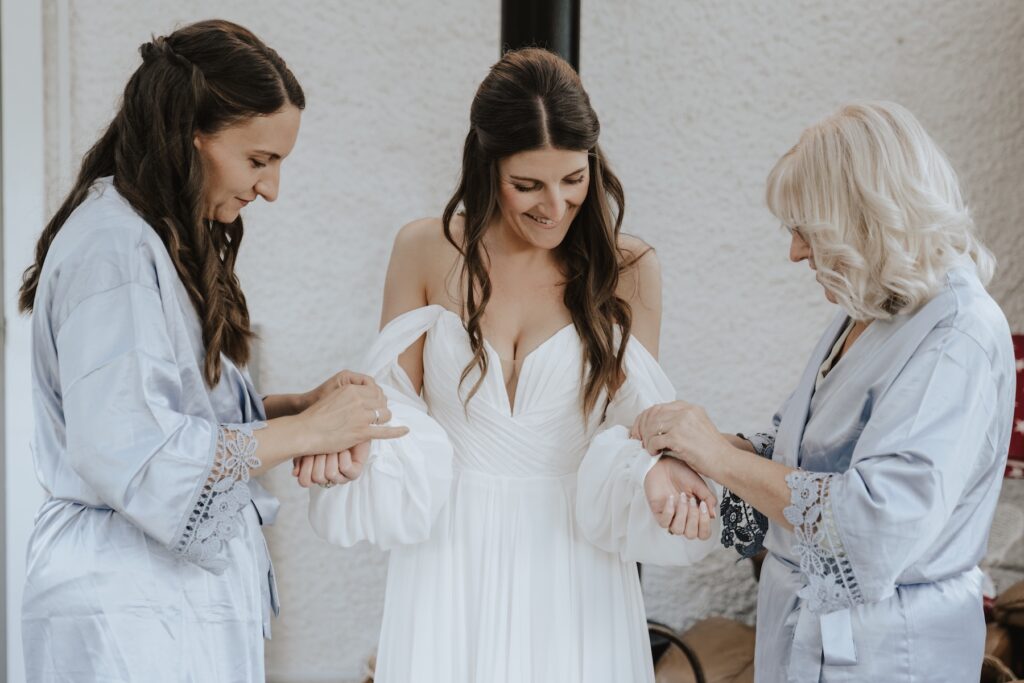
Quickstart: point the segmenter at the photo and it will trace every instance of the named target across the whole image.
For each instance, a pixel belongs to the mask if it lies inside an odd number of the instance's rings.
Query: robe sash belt
[[[816,614],[809,609],[805,598],[798,597],[795,611],[789,621],[795,620],[794,635],[789,660],[788,683],[819,683],[823,663],[829,666],[848,666],[857,664],[857,654],[853,634],[852,614],[850,609],[843,609],[825,614]],[[797,566],[789,560],[775,553],[770,554],[791,573],[789,580],[800,582],[804,580]]]
[[[260,576],[266,578],[262,581],[261,590],[263,625],[264,638],[271,639],[271,615],[278,616],[280,609],[275,573],[265,536],[260,530],[256,529],[254,543],[257,547]],[[280,502],[268,492],[256,480],[250,480],[249,484],[252,504],[255,508],[262,526],[272,526],[276,520],[280,507]]]
[[[858,662],[853,636],[851,614],[849,608],[822,615],[813,614],[802,600],[798,612],[798,616],[790,660],[789,683],[817,683],[820,679],[822,663],[832,666],[854,665]]]

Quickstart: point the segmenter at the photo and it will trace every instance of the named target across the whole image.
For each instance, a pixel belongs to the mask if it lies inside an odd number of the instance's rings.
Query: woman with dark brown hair
[[[34,457],[39,478],[47,494],[30,541],[22,633],[29,681],[263,681],[263,639],[276,603],[274,580],[260,524],[273,522],[277,503],[250,478],[298,455],[326,452],[345,463],[345,478],[357,477],[368,440],[402,436],[406,429],[374,426],[391,419],[380,389],[367,377],[342,372],[307,394],[259,397],[245,369],[253,334],[234,264],[243,233],[240,209],[258,197],[271,201],[277,197],[281,164],[294,145],[305,100],[300,86],[279,55],[244,28],[221,20],[189,25],[141,46],[142,63],[128,81],[118,114],[83,160],[76,184],[39,239],[35,262],[26,270],[19,303],[33,314]]]
[[[636,560],[688,565],[710,552],[714,495],[700,477],[674,459],[653,460],[625,429],[644,408],[676,394],[655,360],[660,324],[660,276],[654,253],[639,240],[621,235],[623,193],[598,144],[599,122],[576,73],[565,61],[541,49],[511,52],[493,67],[474,97],[459,186],[440,219],[419,220],[403,228],[396,239],[385,287],[382,331],[364,369],[386,388],[397,420],[417,407],[443,429],[440,440],[428,446],[417,423],[409,439],[424,443],[422,460],[373,459],[362,479],[327,491],[313,489],[309,517],[318,533],[339,546],[366,540],[392,550],[376,678],[378,682],[473,683],[654,681]],[[309,457],[302,466],[324,482],[331,469]]]

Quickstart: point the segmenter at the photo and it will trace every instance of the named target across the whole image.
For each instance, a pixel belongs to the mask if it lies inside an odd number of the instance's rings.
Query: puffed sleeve
[[[670,535],[658,523],[650,509],[644,490],[644,479],[659,458],[651,456],[638,440],[629,438],[629,430],[638,415],[652,405],[675,400],[675,390],[656,361],[639,342],[631,338],[627,346],[625,361],[626,379],[608,408],[603,429],[592,441],[578,471],[576,509],[578,522],[585,536],[593,543],[606,551],[619,553],[624,560],[664,565],[685,566],[699,561],[717,545],[718,521],[712,519],[712,535],[707,541]],[[717,484],[708,481],[710,487],[717,492]]]
[[[423,542],[429,538],[434,524],[448,500],[451,486],[453,449],[445,431],[428,413],[427,407],[397,361],[397,357],[437,320],[438,306],[412,311],[396,319],[383,330],[360,369],[373,377],[385,392],[392,415],[391,426],[407,426],[410,433],[397,439],[372,441],[370,453],[362,474],[354,481],[327,489],[315,486],[310,489],[309,520],[315,532],[332,544],[348,547],[364,541],[384,549]]]
[[[808,584],[801,593],[812,612],[828,613],[861,603],[878,601],[890,595],[898,576],[934,543],[952,516],[967,485],[997,463],[981,463],[979,455],[985,451],[997,406],[996,374],[986,353],[973,339],[953,328],[939,328],[928,336],[891,385],[872,405],[871,415],[856,445],[849,469],[842,473],[795,471],[786,478],[793,497],[783,514],[794,527],[796,549]]]
[[[54,325],[66,434],[67,455],[70,466],[103,502],[174,553],[218,574],[227,566],[223,544],[239,531],[241,509],[249,503],[248,480],[250,468],[257,466],[255,429],[261,424],[223,425],[189,413],[189,392],[205,392],[205,386],[184,386],[164,311],[164,304],[149,251],[141,245],[116,249],[82,268],[91,271],[80,277],[64,272],[65,286],[57,296],[74,297],[73,305],[60,298],[55,309],[64,318]]]

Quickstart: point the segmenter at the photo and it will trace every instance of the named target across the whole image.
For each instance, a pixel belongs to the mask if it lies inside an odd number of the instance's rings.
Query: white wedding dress
[[[523,360],[512,410],[495,350],[487,345],[491,370],[466,409],[460,396],[459,377],[471,358],[468,336],[458,315],[434,304],[408,312],[384,327],[361,370],[374,376],[388,394],[394,424],[409,425],[411,434],[398,440],[374,442],[364,475],[352,483],[327,489],[311,488],[309,518],[317,533],[332,543],[347,547],[365,540],[391,552],[375,683],[640,683],[654,681],[644,607],[635,561],[686,566],[704,557],[717,543],[717,528],[706,542],[675,537],[658,527],[645,501],[642,480],[655,461],[624,428],[648,405],[675,399],[675,391],[655,361],[635,338],[626,347],[626,379],[601,424],[585,424],[580,410],[582,346],[572,324],[557,332]],[[398,364],[397,357],[424,333],[424,391],[421,399]],[[475,369],[461,389],[467,392],[479,375]]]

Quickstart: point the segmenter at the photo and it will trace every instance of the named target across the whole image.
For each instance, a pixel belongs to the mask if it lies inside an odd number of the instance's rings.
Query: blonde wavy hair
[[[974,260],[980,280],[987,286],[995,269],[994,255],[974,236],[974,224],[961,195],[956,174],[940,149],[909,110],[890,102],[852,103],[803,132],[798,143],[779,160],[768,176],[766,194],[768,208],[791,231],[797,231],[812,249],[819,280],[854,320],[886,319],[900,312],[913,312],[937,293],[948,270],[965,255]]]

